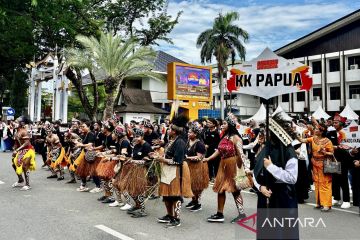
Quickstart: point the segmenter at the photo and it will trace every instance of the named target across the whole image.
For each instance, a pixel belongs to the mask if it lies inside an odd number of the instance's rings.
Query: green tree
[[[72,48],[67,50],[67,61],[69,65],[81,69],[89,69],[90,72],[97,71],[103,71],[105,75],[105,78],[103,82],[106,95],[105,108],[103,118],[107,119],[112,116],[114,107],[116,94],[119,92],[121,84],[125,78],[129,79],[139,77],[150,77],[161,80],[164,80],[162,75],[151,72],[156,54],[153,50],[148,47],[137,47],[138,43],[132,37],[124,42],[122,38],[111,33],[102,33],[99,40],[94,37],[78,36],[77,39],[84,48],[80,49]]]
[[[249,35],[246,31],[234,24],[234,21],[239,20],[239,14],[236,12],[231,12],[224,15],[220,13],[215,19],[212,28],[206,30],[199,35],[197,41],[197,47],[201,49],[200,57],[203,64],[207,62],[211,63],[213,56],[217,60],[218,69],[220,94],[220,104],[221,118],[224,119],[224,82],[223,77],[227,70],[227,62],[230,57],[233,65],[237,54],[244,61],[246,52],[243,42],[248,41]]]

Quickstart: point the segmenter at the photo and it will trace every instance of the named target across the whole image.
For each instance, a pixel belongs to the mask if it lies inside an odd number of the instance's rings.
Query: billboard
[[[211,68],[209,67],[191,65],[173,62],[168,64],[168,99],[171,100],[177,99],[181,100],[204,101],[212,101],[212,93],[211,89],[212,85],[212,77]]]

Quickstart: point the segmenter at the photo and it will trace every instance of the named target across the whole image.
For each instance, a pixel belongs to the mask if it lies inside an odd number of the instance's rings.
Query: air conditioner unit
[[[360,94],[353,94],[351,95],[352,99],[360,99]]]
[[[350,70],[353,70],[358,69],[358,64],[352,64],[354,65],[350,65]]]
[[[314,96],[313,99],[315,101],[320,101],[321,100],[320,96]]]

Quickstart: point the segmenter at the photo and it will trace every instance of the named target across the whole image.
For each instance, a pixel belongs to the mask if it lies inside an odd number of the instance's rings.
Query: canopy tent
[[[313,117],[318,120],[322,118],[326,120],[326,119],[330,118],[330,115],[329,115],[325,112],[321,106],[319,106],[316,111],[312,114]]]
[[[266,109],[264,105],[262,103],[258,111],[251,117],[247,119],[241,121],[244,122],[250,122],[248,121],[253,120],[257,122],[264,122],[266,119]]]
[[[291,117],[282,109],[280,105],[278,105],[278,106],[274,112],[273,112],[272,116],[276,115],[277,113],[281,113],[281,115],[283,119],[288,121],[292,121],[292,117]]]
[[[358,120],[359,116],[358,113],[357,115],[347,103],[345,107],[343,110],[340,114],[340,116],[345,117],[349,120]]]

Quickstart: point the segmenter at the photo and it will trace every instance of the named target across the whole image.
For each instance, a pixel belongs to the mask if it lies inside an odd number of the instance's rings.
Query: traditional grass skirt
[[[146,193],[148,186],[147,175],[146,177],[147,172],[147,168],[144,165],[129,163],[125,165],[123,170],[124,174],[122,174],[120,181],[119,187],[121,192],[125,192],[129,193],[130,196],[138,196],[142,194],[146,194]]]
[[[65,157],[65,149],[62,147],[60,151],[60,153],[57,159],[51,163],[51,168],[55,169],[59,167],[59,166],[63,167],[67,166],[66,158]]]
[[[13,163],[16,169],[16,174],[21,175],[25,169],[26,172],[27,170],[34,171],[36,167],[35,156],[35,151],[32,149],[22,149],[24,150],[20,150],[13,159]]]
[[[70,155],[69,159],[68,157],[69,163],[70,165],[69,170],[73,172],[76,172],[77,167],[78,167],[83,160],[84,160],[85,154],[84,150],[81,150],[80,154],[75,158],[73,155]]]
[[[97,176],[97,171],[96,173],[97,168],[101,161],[102,161],[103,157],[96,157],[94,161],[90,163],[88,163],[90,166],[90,170],[88,171],[90,171],[89,175],[93,176]]]
[[[191,188],[194,193],[200,193],[209,186],[209,173],[208,166],[207,162],[198,161],[189,161],[187,162],[189,167],[191,180]]]
[[[75,170],[76,175],[77,175],[82,178],[85,178],[90,175],[91,168],[92,168],[91,164],[88,163],[85,159],[85,155],[83,154],[82,153],[74,163],[76,171]]]
[[[235,179],[237,171],[236,156],[228,158],[222,159],[221,159],[213,188],[214,192],[221,193],[226,192],[230,192],[230,193],[238,191],[236,187]]]
[[[107,181],[111,180],[115,175],[114,168],[118,162],[116,161],[111,161],[107,159],[103,158],[102,158],[97,166],[96,170],[95,175],[104,180]]]
[[[191,187],[190,171],[187,162],[183,162],[182,167],[182,172],[181,187],[180,184],[180,166],[173,165],[177,168],[176,171],[176,175],[175,179],[172,180],[170,184],[166,184],[162,182],[160,182],[159,191],[159,195],[162,196],[166,197],[171,196],[181,196],[186,198],[190,198],[193,197],[193,193]]]

